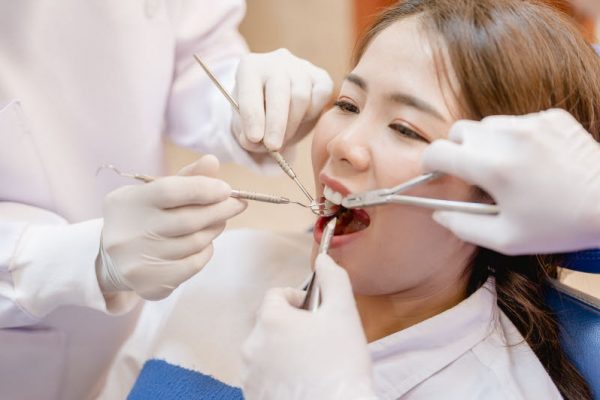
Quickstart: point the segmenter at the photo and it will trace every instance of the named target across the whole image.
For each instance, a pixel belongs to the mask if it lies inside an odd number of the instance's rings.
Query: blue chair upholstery
[[[569,269],[581,272],[592,273],[600,273],[600,249],[596,249],[594,250],[589,250],[571,253],[567,254],[564,261],[564,266]]]
[[[595,399],[600,400],[600,300],[558,282],[554,281],[553,286],[549,291],[547,299],[549,305],[556,314],[561,325],[561,342],[568,356],[589,384]]]
[[[168,400],[243,400],[243,395],[241,389],[230,386],[210,376],[171,364],[163,360],[151,359],[146,362],[127,398],[129,400],[149,400],[153,399]]]

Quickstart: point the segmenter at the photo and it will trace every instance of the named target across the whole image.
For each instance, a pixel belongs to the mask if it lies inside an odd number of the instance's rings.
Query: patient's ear
[[[189,176],[200,175],[212,177],[216,176],[219,170],[220,164],[217,158],[213,155],[208,154],[201,157],[196,161],[182,168],[176,175],[183,176]]]

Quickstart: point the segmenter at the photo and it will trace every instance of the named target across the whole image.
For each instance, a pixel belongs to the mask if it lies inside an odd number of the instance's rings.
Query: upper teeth
[[[341,193],[337,192],[334,191],[334,190],[327,186],[325,186],[324,189],[324,195],[325,199],[339,206],[342,202],[343,197]]]

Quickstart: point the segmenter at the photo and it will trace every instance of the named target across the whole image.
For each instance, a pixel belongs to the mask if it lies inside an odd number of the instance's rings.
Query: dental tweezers
[[[301,307],[302,309],[314,312],[319,307],[321,300],[319,283],[318,285],[316,272],[313,272],[309,283],[306,289],[307,292],[303,303]],[[327,224],[324,230],[318,253],[321,254],[327,254],[335,229],[337,221],[337,217],[333,217]]]
[[[394,187],[363,192],[349,195],[342,200],[342,206],[349,209],[356,208],[361,208],[386,204],[401,204],[422,207],[437,210],[456,211],[474,214],[495,215],[499,213],[499,207],[496,205],[480,203],[456,201],[419,197],[399,194],[419,185],[421,185],[446,175],[440,172],[431,172],[417,177]]]

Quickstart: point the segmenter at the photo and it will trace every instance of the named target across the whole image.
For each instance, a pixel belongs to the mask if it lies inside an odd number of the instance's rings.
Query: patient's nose
[[[348,127],[334,137],[327,145],[327,151],[334,162],[341,162],[346,164],[356,170],[361,172],[367,170],[370,164],[371,158],[369,140],[369,136],[358,123],[353,126]]]

